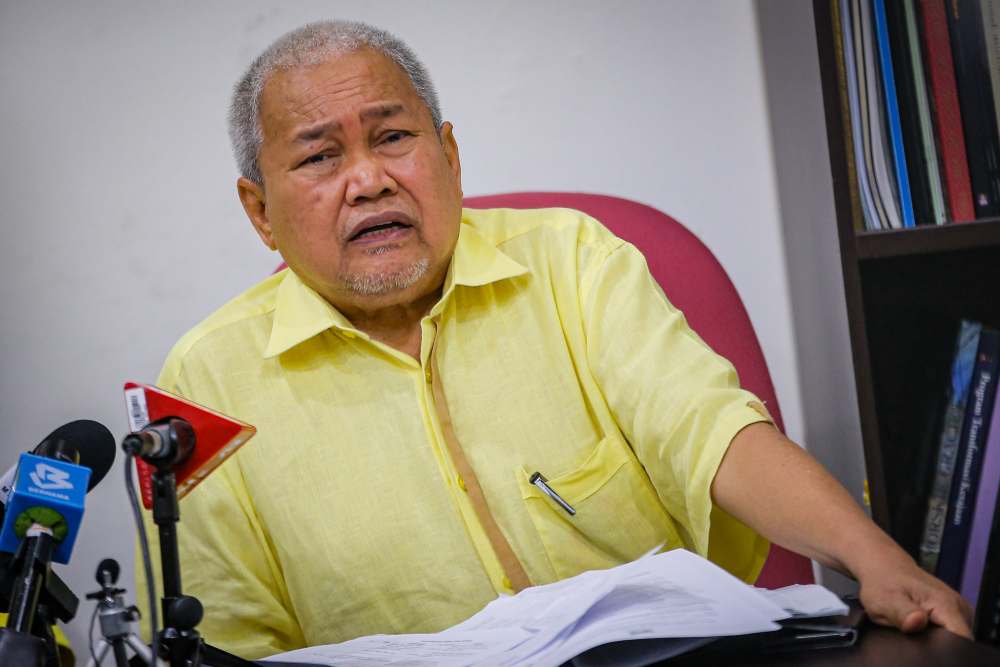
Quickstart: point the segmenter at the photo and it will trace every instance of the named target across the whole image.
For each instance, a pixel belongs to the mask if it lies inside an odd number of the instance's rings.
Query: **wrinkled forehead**
[[[329,119],[329,116],[344,113],[360,113],[363,107],[389,103],[403,106],[410,113],[430,113],[416,92],[410,79],[397,63],[382,53],[366,48],[344,52],[336,52],[310,63],[286,66],[275,71],[265,83],[261,97],[260,118],[263,137],[284,134],[289,126]]]

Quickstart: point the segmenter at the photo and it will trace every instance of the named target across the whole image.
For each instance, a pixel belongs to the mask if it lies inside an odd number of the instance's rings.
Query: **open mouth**
[[[412,225],[396,221],[390,221],[362,229],[349,238],[350,242],[361,240],[375,240],[385,237],[389,237],[402,230],[410,229]]]

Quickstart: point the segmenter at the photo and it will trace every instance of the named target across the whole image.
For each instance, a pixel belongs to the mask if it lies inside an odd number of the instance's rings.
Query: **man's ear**
[[[440,138],[446,158],[450,166],[459,189],[461,192],[461,169],[459,151],[453,130],[453,126],[449,121],[443,122],[439,131]]]
[[[238,195],[246,213],[263,243],[271,250],[276,250],[272,229],[267,215],[266,200],[263,186],[241,176],[237,182]]]

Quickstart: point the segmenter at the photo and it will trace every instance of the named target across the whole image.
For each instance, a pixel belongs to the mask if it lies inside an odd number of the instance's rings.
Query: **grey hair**
[[[353,52],[366,48],[373,49],[394,61],[409,78],[417,94],[429,110],[435,128],[441,128],[442,118],[437,93],[426,69],[413,52],[404,42],[387,32],[364,23],[334,20],[310,23],[285,34],[274,42],[256,58],[234,87],[229,116],[229,134],[238,168],[242,176],[258,184],[264,183],[258,158],[263,136],[260,120],[260,108],[263,89],[271,75],[276,71],[320,65],[332,56]]]

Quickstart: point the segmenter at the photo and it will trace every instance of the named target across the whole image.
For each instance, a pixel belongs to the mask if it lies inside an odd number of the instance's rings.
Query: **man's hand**
[[[872,522],[841,485],[812,457],[769,425],[761,423],[747,426],[734,438],[716,474],[712,487],[713,500],[723,509],[774,542],[857,579],[861,585],[861,601],[869,616],[877,623],[896,627],[905,632],[919,632],[931,622],[964,637],[971,638],[971,608],[958,594],[939,580],[923,571],[894,541]]]
[[[920,632],[929,622],[943,627],[958,635],[971,639],[972,608],[965,599],[941,581],[919,568],[909,556],[899,550],[884,562],[872,563],[869,568],[856,573],[861,586],[860,595],[861,601],[869,617],[878,624],[896,627],[906,633]]]

